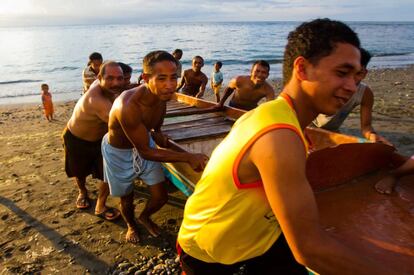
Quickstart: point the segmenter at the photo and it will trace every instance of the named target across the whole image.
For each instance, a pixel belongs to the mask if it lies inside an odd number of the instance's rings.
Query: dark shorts
[[[230,265],[226,265],[217,263],[207,263],[194,258],[187,254],[179,248],[180,260],[183,272],[187,275],[228,274],[239,273],[241,266],[244,270],[241,274],[308,274],[307,269],[303,266],[296,262],[283,234],[282,234],[271,248],[263,255],[241,262]]]
[[[249,111],[256,108],[259,105],[254,105],[250,106],[240,105],[231,100],[229,103],[229,106],[232,107],[244,110]]]
[[[91,174],[95,178],[103,180],[103,163],[101,151],[101,140],[96,141],[94,142],[86,141],[75,136],[66,128],[65,128],[62,134],[64,150],[65,152],[65,170],[68,177],[84,178]]]

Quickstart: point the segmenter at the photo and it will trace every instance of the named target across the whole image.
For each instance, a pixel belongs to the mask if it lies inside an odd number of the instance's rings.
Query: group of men
[[[123,72],[119,64],[112,61],[104,62],[99,69],[98,79],[79,100],[63,134],[66,156],[66,170],[69,177],[75,177],[79,192],[77,208],[86,208],[90,204],[85,185],[85,177],[92,172],[102,181],[95,210],[95,214],[103,214],[106,219],[117,218],[119,212],[104,205],[109,192],[121,198],[120,211],[128,227],[126,240],[138,243],[137,220],[154,236],[159,235],[159,229],[149,217],[164,205],[167,199],[160,162],[188,162],[195,171],[205,171],[185,206],[183,221],[178,236],[178,249],[183,270],[188,274],[233,274],[243,264],[249,274],[306,274],[308,268],[322,274],[338,273],[391,274],[389,270],[365,256],[343,245],[321,228],[314,195],[306,177],[305,169],[308,145],[303,131],[320,113],[332,116],[350,100],[358,89],[358,76],[361,72],[361,48],[357,34],[344,23],[327,19],[318,19],[302,24],[289,34],[284,56],[283,73],[284,87],[278,98],[274,99],[273,88],[265,81],[269,74],[269,64],[262,62],[254,63],[250,76],[240,76],[232,80],[219,104],[221,106],[232,91],[237,91],[232,106],[256,109],[244,115],[236,122],[228,136],[220,143],[208,162],[206,155],[177,152],[168,149],[168,139],[160,130],[166,110],[166,103],[177,89],[177,59],[165,51],[150,52],[143,60],[143,78],[145,84],[123,92],[125,85]],[[148,185],[151,197],[138,219],[134,219],[133,182],[134,178],[140,178]],[[194,57],[192,72],[185,71],[182,77],[195,79],[188,87],[197,87],[195,96],[203,96],[207,77],[198,74],[204,62],[201,57]],[[265,97],[268,102],[257,107],[256,97],[249,92]]]

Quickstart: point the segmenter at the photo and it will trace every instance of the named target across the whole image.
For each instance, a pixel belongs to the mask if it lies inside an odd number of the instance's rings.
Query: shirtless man
[[[90,203],[85,184],[86,178],[90,173],[95,178],[103,180],[103,166],[101,150],[101,145],[102,137],[107,133],[109,113],[113,102],[122,90],[124,82],[123,73],[118,63],[111,61],[107,61],[101,67],[98,76],[99,83],[94,83],[84,95],[78,101],[63,133],[63,139],[65,151],[65,169],[68,177],[74,177],[79,193],[76,204],[78,209],[85,209],[89,207]],[[117,218],[120,214],[118,210],[110,208],[105,205],[109,192],[109,188],[107,183],[101,182],[98,188],[99,192],[95,210],[95,214],[110,220]]]
[[[177,93],[182,87],[182,93],[191,96],[199,98],[203,97],[206,87],[208,80],[207,76],[200,70],[204,65],[204,59],[200,56],[195,56],[192,60],[192,68],[184,71],[183,76],[179,85],[177,88]]]
[[[237,76],[230,81],[227,88],[225,89],[224,94],[217,107],[222,108],[227,98],[235,91],[235,92],[229,104],[229,106],[245,110],[251,110],[257,107],[259,102],[262,98],[266,98],[266,102],[275,99],[275,94],[274,90],[266,80],[269,75],[270,66],[265,60],[258,60],[253,64],[250,76]]]
[[[326,232],[320,223],[314,194],[306,177],[307,143],[303,131],[319,113],[334,114],[350,97],[357,90],[354,78],[360,69],[360,43],[356,34],[345,24],[327,19],[319,19],[302,24],[289,34],[284,56],[283,73],[285,85],[280,97],[263,104],[239,118],[228,135],[214,151],[194,192],[186,202],[183,220],[178,236],[178,243],[183,271],[187,274],[234,274],[243,263],[247,274],[308,274],[305,266],[320,274],[394,274],[388,268],[349,248]]]
[[[204,155],[179,152],[166,149],[159,149],[155,147],[155,143],[164,148],[168,147],[167,138],[160,130],[166,110],[166,102],[170,100],[175,91],[177,80],[176,61],[172,55],[163,51],[154,51],[145,56],[143,62],[143,78],[146,84],[124,92],[115,101],[109,119],[109,130],[102,143],[102,151],[104,162],[104,176],[110,187],[110,194],[121,198],[121,213],[128,226],[126,240],[136,244],[139,240],[137,226],[134,216],[134,204],[133,181],[138,177],[148,185],[151,197],[137,220],[154,236],[159,236],[160,230],[157,225],[150,219],[151,215],[157,211],[166,203],[168,198],[164,183],[165,179],[162,171],[160,162],[187,162],[195,171],[202,171],[208,158]]]

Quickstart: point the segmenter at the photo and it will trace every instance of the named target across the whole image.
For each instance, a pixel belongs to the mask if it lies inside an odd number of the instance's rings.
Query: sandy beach
[[[163,271],[167,274],[179,274],[179,267],[176,261],[175,240],[182,218],[185,197],[170,186],[170,202],[154,215],[154,221],[160,225],[164,231],[160,237],[152,239],[143,228],[139,245],[125,243],[124,236],[127,227],[121,218],[115,222],[108,222],[94,216],[94,207],[84,210],[76,210],[75,205],[77,191],[72,180],[67,178],[64,169],[63,149],[61,143],[60,135],[73,110],[74,102],[55,103],[55,121],[49,123],[43,116],[40,104],[0,106],[0,274],[21,273],[99,274],[147,274],[147,270]],[[370,71],[365,81],[375,93],[375,102],[373,116],[373,125],[376,131],[391,141],[402,155],[414,155],[414,66],[405,68],[376,70]],[[350,115],[341,129],[342,132],[360,136],[359,108]],[[147,197],[146,188],[138,184],[136,190],[136,213],[140,213]],[[88,179],[87,186],[94,204],[96,200],[96,181]],[[109,197],[108,206],[117,206],[119,200]],[[281,87],[280,81],[272,81],[277,92]],[[206,99],[213,100],[213,94],[209,90],[206,94]]]

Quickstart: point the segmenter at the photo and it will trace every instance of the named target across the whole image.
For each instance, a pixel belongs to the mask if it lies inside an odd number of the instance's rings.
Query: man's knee
[[[162,182],[149,187],[151,195],[151,199],[158,204],[163,205],[167,203],[168,199],[168,193],[166,188],[165,187],[165,183],[164,181]]]

